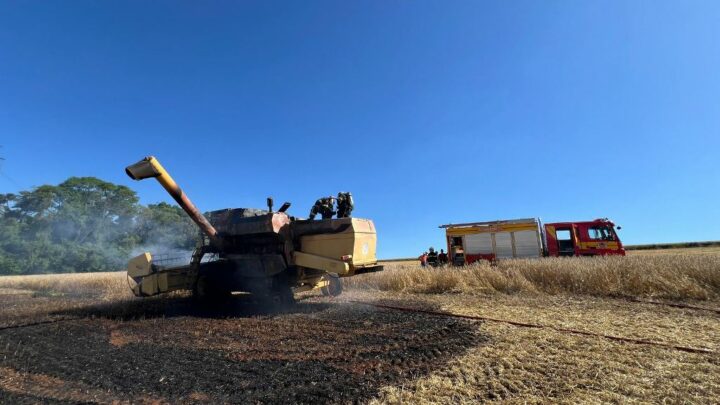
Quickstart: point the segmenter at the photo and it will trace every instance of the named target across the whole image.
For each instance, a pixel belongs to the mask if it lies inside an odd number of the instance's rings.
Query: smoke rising
[[[124,269],[129,258],[144,251],[169,257],[188,258],[197,242],[198,232],[196,227],[180,208],[165,203],[145,205],[139,204],[135,192],[128,188],[91,178],[71,178],[57,186],[43,186],[16,194],[0,194],[0,274],[32,274],[111,271]]]

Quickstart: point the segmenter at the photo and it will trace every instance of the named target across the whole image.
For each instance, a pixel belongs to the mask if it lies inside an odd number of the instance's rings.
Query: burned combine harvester
[[[195,250],[188,265],[166,266],[154,262],[151,253],[145,253],[130,260],[127,272],[128,278],[135,282],[130,286],[135,296],[150,296],[178,290],[192,290],[195,297],[206,300],[220,300],[230,296],[232,292],[249,292],[263,299],[285,302],[294,302],[293,293],[318,288],[326,295],[339,295],[342,290],[341,277],[382,270],[376,260],[376,232],[372,220],[346,217],[333,219],[309,220],[294,218],[286,213],[291,203],[286,203],[277,211],[272,210],[272,199],[268,198],[268,210],[239,208],[211,211],[206,219],[198,210],[155,158],[151,156],[126,168],[126,173],[134,180],[155,178],[201,229],[202,241]]]

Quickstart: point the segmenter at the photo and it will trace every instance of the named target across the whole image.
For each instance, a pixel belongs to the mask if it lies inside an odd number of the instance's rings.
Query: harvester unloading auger
[[[154,262],[151,253],[145,253],[129,260],[127,276],[135,282],[130,286],[135,296],[150,296],[178,290],[191,290],[195,296],[202,299],[217,300],[229,297],[232,292],[247,292],[286,303],[294,301],[293,293],[318,288],[326,295],[339,295],[342,290],[341,277],[382,270],[382,266],[377,265],[375,228],[372,220],[355,218],[336,218],[317,220],[305,220],[291,217],[285,212],[291,205],[285,202],[279,211],[272,211],[272,200],[268,199],[268,210],[240,208],[211,211],[207,218],[198,210],[155,158],[150,156],[126,168],[126,173],[134,180],[155,178],[201,229],[201,242],[195,250],[189,264],[169,267]]]

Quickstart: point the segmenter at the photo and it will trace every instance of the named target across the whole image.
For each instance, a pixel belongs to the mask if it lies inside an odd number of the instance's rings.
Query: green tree
[[[146,207],[139,205],[136,193],[127,187],[111,183],[92,177],[73,177],[56,186],[46,185],[16,194],[0,194],[0,274],[17,274],[103,271],[123,269],[132,251],[142,246],[164,246],[170,249],[191,249],[195,244],[198,231],[180,208],[164,203],[150,205]]]
[[[137,222],[137,233],[139,237],[139,245],[147,247],[163,248],[169,250],[190,250],[194,248],[198,240],[198,229],[194,223],[180,207],[162,202],[158,204],[151,204],[141,209]]]

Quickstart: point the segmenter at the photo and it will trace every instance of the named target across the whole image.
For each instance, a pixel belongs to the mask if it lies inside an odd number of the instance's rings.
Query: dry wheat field
[[[720,253],[685,251],[678,253],[634,254],[627,257],[515,260],[457,268],[424,269],[412,262],[386,264],[386,271],[345,279],[345,293],[334,299],[312,292],[299,295],[296,307],[274,311],[258,308],[252,299],[241,295],[224,309],[199,309],[185,293],[142,300],[130,296],[123,273],[0,277],[0,403],[532,403],[716,403],[720,397]]]

